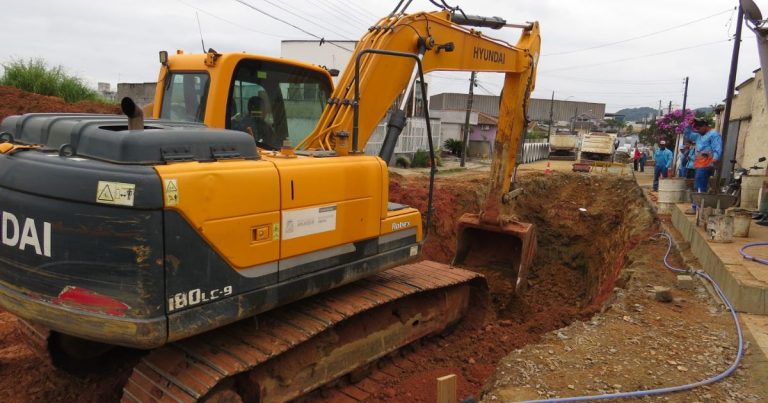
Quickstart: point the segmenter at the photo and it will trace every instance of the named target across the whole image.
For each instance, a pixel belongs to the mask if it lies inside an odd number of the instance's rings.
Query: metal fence
[[[531,142],[526,141],[523,147],[522,151],[522,155],[520,159],[522,163],[529,163],[534,162],[540,160],[547,159],[549,155],[549,143],[544,139],[537,139]]]
[[[425,118],[409,118],[405,127],[399,138],[394,152],[398,154],[414,153],[418,150],[429,150]],[[386,132],[386,123],[380,123],[376,128],[365,147],[364,152],[369,155],[378,155],[383,143]],[[441,146],[440,122],[436,120],[432,120],[431,125],[433,144],[436,150]]]

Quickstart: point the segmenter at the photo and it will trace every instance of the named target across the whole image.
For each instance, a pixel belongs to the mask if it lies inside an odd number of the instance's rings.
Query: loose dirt
[[[615,177],[556,173],[549,175],[539,174],[524,175],[519,182],[526,192],[512,205],[516,216],[538,227],[538,250],[526,292],[512,297],[513,281],[505,272],[475,267],[488,277],[491,298],[496,317],[487,322],[466,321],[452,334],[430,340],[415,348],[414,353],[398,353],[389,361],[383,360],[364,386],[376,401],[435,401],[438,376],[457,375],[459,397],[475,396],[485,401],[510,401],[599,394],[677,386],[704,380],[728,368],[736,353],[736,337],[730,317],[699,281],[695,290],[676,290],[676,277],[661,264],[668,243],[651,237],[665,227],[651,212],[634,180]],[[455,234],[447,228],[465,207],[475,208],[483,182],[483,176],[453,176],[438,179],[436,195],[448,190],[448,210],[436,210],[435,225],[425,248],[425,257],[442,261],[455,247]],[[657,397],[666,401],[764,401],[768,396],[760,382],[759,352],[754,353],[748,346],[744,363],[728,380],[688,392]],[[392,186],[405,201],[425,188],[425,178],[398,178]],[[674,299],[670,304],[654,301],[652,286],[671,287]],[[684,265],[680,254],[673,249],[671,261],[679,267]],[[437,196],[436,206],[444,202]]]
[[[452,374],[458,377],[458,397],[472,396],[491,402],[598,394],[677,385],[701,380],[726,369],[735,354],[735,337],[729,315],[710,295],[700,282],[694,290],[676,290],[674,275],[663,268],[661,260],[667,247],[665,241],[650,238],[663,227],[646,204],[633,180],[610,176],[555,173],[549,175],[530,173],[519,178],[525,192],[511,205],[516,218],[537,225],[538,250],[525,290],[519,297],[512,294],[514,280],[506,270],[473,267],[487,276],[490,289],[485,300],[480,292],[468,317],[449,334],[433,337],[382,359],[354,383],[346,381],[312,395],[307,400],[323,401],[355,397],[370,401],[401,402],[435,402],[437,377]],[[16,318],[0,311],[0,401],[117,401],[135,357],[106,363],[100,373],[77,376],[53,368],[27,348],[16,331]],[[434,212],[423,253],[425,258],[449,263],[456,245],[455,220],[464,212],[478,212],[487,174],[466,172],[439,176],[435,188]],[[728,380],[696,390],[657,398],[672,401],[767,401],[768,393],[759,382],[758,354],[748,345],[744,364]],[[97,109],[69,109],[54,99],[26,94],[0,86],[0,116],[27,111],[104,111]],[[425,210],[428,188],[425,176],[391,174],[390,199]],[[671,303],[656,302],[650,290],[656,285],[672,287],[674,299]],[[673,250],[672,264],[683,265],[683,257]],[[54,109],[40,109],[35,101]]]
[[[43,113],[48,112],[96,113],[120,114],[119,106],[87,101],[75,103],[67,103],[62,99],[57,97],[45,96],[23,91],[13,87],[4,86],[0,86],[0,122],[7,116],[33,112]]]

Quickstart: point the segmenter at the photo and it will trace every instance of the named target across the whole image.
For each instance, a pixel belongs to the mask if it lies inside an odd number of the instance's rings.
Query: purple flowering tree
[[[683,133],[685,127],[690,118],[695,116],[694,112],[690,109],[686,109],[684,114],[682,110],[678,109],[657,119],[657,130],[653,137],[654,142],[657,143],[662,140],[666,140],[668,144],[674,144],[679,134]]]

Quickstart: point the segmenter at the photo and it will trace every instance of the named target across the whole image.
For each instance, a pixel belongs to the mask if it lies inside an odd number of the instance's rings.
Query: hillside
[[[648,107],[642,107],[638,108],[628,108],[622,109],[614,113],[625,116],[624,121],[631,121],[629,122],[641,121],[651,115],[656,115],[659,113],[656,109]]]

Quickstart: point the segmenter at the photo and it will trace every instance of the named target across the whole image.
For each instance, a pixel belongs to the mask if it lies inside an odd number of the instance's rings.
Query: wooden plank
[[[457,381],[456,375],[453,374],[437,378],[437,403],[456,403],[456,393]]]

